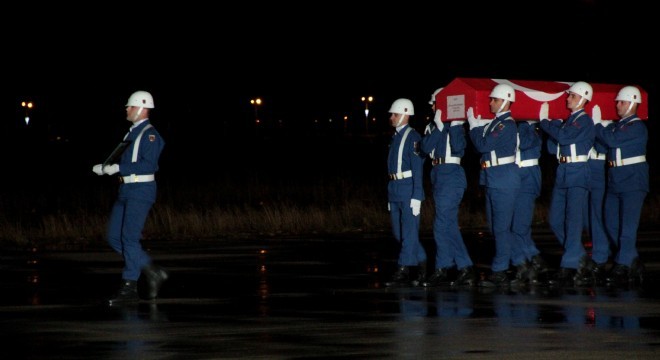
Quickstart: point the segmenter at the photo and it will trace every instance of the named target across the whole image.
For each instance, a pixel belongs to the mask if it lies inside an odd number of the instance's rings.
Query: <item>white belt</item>
[[[523,160],[519,162],[519,167],[527,167],[534,166],[539,164],[539,160],[537,159],[526,159],[528,160]]]
[[[635,164],[647,161],[645,155],[641,155],[639,156],[638,156],[622,159],[615,161],[608,161],[608,166],[611,167],[616,167]]]
[[[513,156],[498,158],[497,159],[496,163],[491,163],[491,161],[490,160],[482,161],[481,163],[481,167],[483,168],[487,168],[489,167],[503,165],[513,163],[515,162],[515,155]]]
[[[410,170],[402,172],[399,173],[389,174],[389,179],[392,180],[398,180],[406,178],[412,177],[412,171]]]
[[[559,163],[566,163],[583,162],[587,162],[588,160],[588,155],[578,155],[573,157],[569,156],[560,156],[558,160],[559,160]]]
[[[155,178],[154,174],[140,175],[130,174],[132,175],[120,177],[122,183],[133,183],[150,182],[155,180]]]
[[[432,159],[432,165],[434,166],[442,164],[459,164],[460,166],[461,161],[461,157],[439,157],[441,158],[436,158]]]

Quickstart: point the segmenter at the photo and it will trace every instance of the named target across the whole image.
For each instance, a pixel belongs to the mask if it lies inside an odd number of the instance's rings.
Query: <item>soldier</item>
[[[124,262],[121,285],[117,294],[109,302],[109,306],[139,301],[137,282],[142,272],[146,277],[148,288],[147,299],[155,299],[163,282],[168,279],[168,272],[154,264],[148,253],[143,250],[141,243],[142,231],[151,208],[155,202],[157,188],[154,174],[158,171],[158,162],[165,143],[161,136],[149,120],[150,111],[155,107],[151,94],[145,91],[136,91],[129,98],[126,104],[126,120],[133,123],[123,141],[128,144],[117,163],[95,165],[92,170],[98,175],[119,175],[120,182],[118,196],[112,208],[107,229],[107,240],[112,249],[123,256]]]
[[[621,118],[618,122],[603,126],[600,113],[600,108],[594,107],[594,124],[597,138],[603,141],[608,147],[607,157],[609,166],[607,187],[605,199],[605,225],[607,233],[613,240],[616,251],[613,268],[605,279],[608,284],[615,285],[638,284],[643,281],[644,266],[640,260],[636,246],[638,228],[644,201],[649,191],[649,167],[646,161],[646,149],[648,137],[648,131],[646,126],[637,115],[637,109],[642,100],[640,90],[633,86],[625,86],[619,92],[616,98],[617,115]]]
[[[446,126],[442,121],[442,110],[436,107],[435,97],[443,88],[439,88],[433,94],[429,102],[435,114],[433,122],[427,125],[421,144],[422,152],[430,156],[433,168],[430,173],[435,209],[433,232],[436,247],[435,262],[435,271],[422,285],[426,287],[449,283],[449,270],[456,266],[458,273],[451,286],[476,285],[477,276],[459,228],[458,215],[460,206],[467,184],[465,172],[461,164],[467,142],[464,126],[464,121],[452,121]]]
[[[582,242],[583,218],[583,212],[585,204],[588,200],[588,192],[590,180],[590,170],[587,162],[589,153],[593,145],[595,136],[593,121],[583,108],[592,99],[593,91],[591,85],[582,81],[577,81],[567,91],[566,107],[572,111],[567,121],[548,119],[549,107],[548,103],[543,103],[540,108],[539,116],[541,128],[556,142],[558,147],[556,154],[559,163],[556,171],[549,212],[549,223],[552,230],[564,250],[560,264],[560,269],[550,283],[558,285],[590,285],[593,279],[592,274],[595,264],[588,255]]]
[[[400,246],[398,261],[398,268],[390,282],[386,282],[385,286],[421,285],[425,278],[427,256],[419,238],[421,203],[425,196],[423,186],[423,166],[424,158],[420,153],[419,145],[422,137],[409,123],[410,117],[414,115],[414,108],[412,103],[409,99],[401,98],[393,102],[390,109],[390,123],[396,130],[389,147],[387,165],[389,174],[388,193],[388,209],[390,213],[393,234]]]
[[[515,90],[509,84],[498,84],[492,90],[490,96],[490,111],[496,116],[493,120],[485,123],[480,118],[475,118],[471,107],[466,111],[470,129],[469,135],[475,148],[481,155],[480,185],[485,186],[486,214],[491,232],[495,241],[495,254],[491,267],[492,272],[485,281],[480,282],[479,286],[508,286],[510,282],[507,273],[510,265],[513,261],[513,248],[517,239],[512,230],[513,219],[517,196],[520,190],[521,183],[519,170],[516,157],[518,147],[517,140],[517,126],[511,115],[510,109],[511,103],[515,102]],[[522,264],[513,264],[517,266]]]

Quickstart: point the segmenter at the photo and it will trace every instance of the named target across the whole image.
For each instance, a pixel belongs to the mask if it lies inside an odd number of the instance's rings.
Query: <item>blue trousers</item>
[[[608,235],[612,237],[617,252],[614,259],[615,263],[630,266],[635,258],[639,256],[636,246],[638,225],[647,191],[632,191],[620,193],[607,192],[605,200],[605,222]]]
[[[421,214],[417,216],[413,216],[409,200],[402,202],[390,202],[390,212],[393,236],[401,246],[398,262],[399,266],[417,266],[419,263],[427,261],[426,253],[419,239],[420,218]]]
[[[535,208],[535,203],[537,196],[535,193],[521,191],[518,196],[515,202],[515,206],[512,229],[516,239],[512,249],[512,261],[513,265],[519,265],[527,260],[531,260],[532,257],[540,253],[532,237],[532,225]]]
[[[434,238],[436,246],[435,265],[436,268],[449,268],[456,265],[458,269],[462,269],[473,264],[466,247],[460,231],[458,220],[458,214],[460,205],[464,192],[464,188],[450,187],[440,185],[433,187],[433,194],[435,205],[435,213],[433,227]]]
[[[574,269],[578,268],[579,261],[586,253],[582,240],[583,220],[583,208],[588,200],[588,189],[581,187],[560,188],[556,187],[553,189],[549,212],[549,224],[553,232],[565,251],[560,262],[560,267]]]
[[[107,233],[107,240],[112,249],[123,256],[124,262],[124,266],[122,278],[126,280],[138,280],[142,269],[151,263],[151,258],[143,249],[141,244],[142,232],[148,215],[153,203],[143,200],[137,200],[129,198],[121,197],[116,200],[111,211]]]
[[[516,240],[512,228],[515,204],[519,189],[515,188],[490,188],[486,187],[486,213],[490,227],[491,234],[493,235],[495,242],[495,255],[492,262],[491,270],[494,272],[507,271],[512,260],[512,246]]]
[[[604,208],[605,188],[591,188],[588,196],[589,200],[586,208],[586,217],[585,219],[587,226],[585,226],[589,232],[592,243],[592,259],[598,264],[603,264],[607,262],[610,255],[610,241],[606,233],[603,221],[604,213]]]

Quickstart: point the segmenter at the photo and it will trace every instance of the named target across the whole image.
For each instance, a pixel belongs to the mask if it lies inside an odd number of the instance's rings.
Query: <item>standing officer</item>
[[[394,237],[400,245],[400,251],[398,261],[398,268],[390,282],[386,282],[385,286],[421,285],[425,277],[426,267],[426,253],[420,241],[419,236],[421,203],[424,199],[423,180],[423,166],[424,158],[420,153],[419,145],[421,140],[421,135],[409,125],[410,116],[414,115],[414,108],[412,103],[409,99],[401,98],[394,101],[390,109],[390,123],[396,130],[389,147],[387,165],[389,174],[388,193],[388,209],[390,213],[393,233]],[[416,271],[416,276],[411,276],[411,267]]]
[[[552,230],[564,250],[558,273],[552,283],[560,285],[574,284],[579,285],[588,285],[595,265],[593,261],[587,254],[581,239],[583,227],[583,208],[588,200],[588,193],[590,178],[590,169],[587,162],[589,152],[593,145],[595,135],[593,121],[584,110],[587,102],[591,101],[593,93],[592,87],[587,82],[577,81],[567,91],[568,95],[566,101],[567,108],[572,111],[568,119],[564,122],[560,120],[548,120],[549,104],[544,102],[541,106],[539,115],[541,128],[559,145],[556,154],[559,163],[556,170],[555,181],[550,204],[549,223]]]
[[[475,285],[477,277],[470,257],[461,234],[458,222],[459,207],[467,185],[465,172],[460,163],[467,143],[464,125],[464,121],[453,121],[447,126],[441,121],[442,111],[435,106],[435,95],[443,89],[439,88],[434,92],[429,102],[435,113],[433,122],[427,125],[421,144],[422,152],[430,156],[433,167],[430,174],[435,206],[435,215],[433,225],[433,233],[436,246],[435,265],[436,270],[422,285],[426,287],[431,286],[438,286],[448,281],[448,270],[456,266],[458,270],[457,278],[453,281],[452,286]]]
[[[589,235],[592,244],[591,257],[595,264],[592,275],[593,279],[597,284],[601,284],[605,280],[606,272],[606,267],[610,254],[611,256],[610,241],[606,233],[604,223],[604,202],[607,178],[606,171],[606,161],[607,145],[602,142],[597,136],[590,151],[588,162],[591,176],[589,184],[588,200],[585,205],[584,216],[584,228]],[[613,122],[610,120],[601,120],[604,126],[608,123]],[[598,104],[593,107],[598,109]]]
[[[613,269],[606,278],[607,283],[614,285],[624,285],[629,283],[642,283],[644,267],[639,259],[636,246],[638,226],[645,197],[649,191],[649,168],[646,159],[646,149],[648,137],[648,132],[645,124],[637,115],[637,109],[642,100],[640,90],[632,85],[621,88],[616,98],[616,104],[617,114],[621,119],[617,122],[604,127],[601,121],[600,109],[594,107],[594,120],[597,138],[603,141],[608,147],[608,180],[605,201],[605,224],[608,235],[613,239],[616,250]]]
[[[519,151],[519,159],[518,163],[521,181],[521,187],[516,203],[512,228],[517,240],[513,250],[513,263],[518,265],[516,276],[517,281],[523,283],[537,283],[540,277],[544,281],[548,271],[547,263],[540,255],[532,236],[532,224],[535,211],[536,199],[540,196],[542,181],[539,159],[541,155],[542,141],[538,121],[534,120],[518,121]]]
[[[496,117],[485,126],[479,118],[475,118],[471,107],[466,111],[470,129],[469,135],[476,149],[481,155],[480,185],[485,186],[486,214],[495,243],[495,255],[491,265],[492,274],[479,286],[505,286],[510,285],[507,272],[512,261],[512,248],[516,240],[512,227],[515,206],[521,183],[516,157],[518,145],[516,124],[510,113],[511,103],[515,102],[515,90],[509,84],[498,84],[492,90],[490,96],[490,110]]]
[[[128,144],[118,163],[94,165],[93,170],[98,175],[113,175],[118,173],[120,182],[118,196],[112,208],[108,225],[107,240],[112,249],[123,256],[124,262],[121,285],[117,295],[108,301],[112,305],[139,301],[137,282],[142,272],[145,274],[148,287],[147,299],[155,299],[163,282],[168,279],[168,273],[163,269],[153,264],[151,257],[143,249],[141,243],[142,231],[151,208],[155,202],[157,189],[155,179],[159,158],[165,143],[158,131],[150,124],[149,115],[154,106],[152,95],[145,91],[136,91],[129,98],[126,104],[126,119],[133,123],[123,141]]]

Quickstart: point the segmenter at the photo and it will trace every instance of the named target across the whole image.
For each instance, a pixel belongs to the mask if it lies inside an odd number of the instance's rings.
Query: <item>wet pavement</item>
[[[159,300],[120,307],[107,307],[106,300],[118,287],[121,260],[106,247],[76,251],[0,250],[0,336],[3,342],[1,359],[337,359],[450,359],[454,358],[535,359],[563,357],[573,359],[657,359],[660,355],[660,239],[660,231],[640,231],[639,250],[647,270],[643,285],[624,288],[592,287],[587,288],[534,286],[520,289],[385,288],[394,268],[397,248],[388,234],[306,238],[273,238],[178,242],[150,240],[145,242],[156,262],[170,271],[170,279],[163,285]],[[478,268],[486,274],[492,253],[492,240],[477,233],[465,233],[466,242]],[[536,231],[536,241],[551,266],[557,267],[561,250],[549,233]]]

